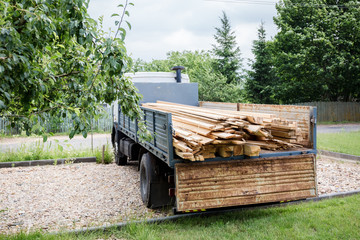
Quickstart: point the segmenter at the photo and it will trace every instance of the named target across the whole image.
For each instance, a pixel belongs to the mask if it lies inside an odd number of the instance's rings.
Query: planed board
[[[192,161],[203,161],[210,158],[221,157],[225,158],[243,156],[255,157],[259,155],[262,148],[271,151],[285,150],[293,148],[304,148],[297,143],[303,141],[303,134],[298,127],[297,121],[289,121],[272,114],[257,112],[237,111],[223,110],[204,108],[168,102],[159,101],[156,103],[143,103],[143,107],[152,108],[156,110],[172,113],[172,122],[175,153],[178,157]],[[216,146],[215,151],[207,151],[205,145],[228,145],[226,146]],[[188,155],[192,152],[193,156]]]
[[[312,147],[311,136],[311,131],[310,112],[312,111],[312,107],[307,106],[285,105],[278,105],[256,104],[232,103],[208,102],[199,102],[200,107],[212,109],[226,109],[236,111],[242,111],[254,113],[266,113],[275,115],[278,117],[287,119],[297,121],[303,140],[299,143],[307,147]]]
[[[197,201],[191,201],[181,202],[177,203],[177,210],[180,211],[196,210],[201,209],[206,209],[235,206],[256,204],[274,202],[279,202],[284,201],[305,199],[309,197],[316,196],[314,188],[310,190],[303,190],[288,192],[275,193],[258,195],[242,196],[227,198],[220,198],[215,201],[207,200],[200,201],[196,200]]]
[[[179,163],[175,165],[176,183],[177,210],[181,211],[216,208],[234,206],[301,199],[317,196],[315,167],[316,159],[314,155],[308,154],[306,155],[288,156],[284,157],[262,158],[256,159],[213,162],[205,162]]]

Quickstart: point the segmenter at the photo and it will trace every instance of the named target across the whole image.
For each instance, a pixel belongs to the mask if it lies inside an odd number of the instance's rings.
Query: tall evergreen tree
[[[245,92],[247,100],[253,103],[258,103],[269,104],[275,102],[272,95],[273,83],[275,79],[275,76],[272,64],[271,53],[269,48],[269,44],[266,40],[266,33],[264,28],[264,24],[262,21],[260,27],[258,30],[258,39],[253,42],[253,46],[252,51],[256,59],[252,62],[250,71],[248,71],[248,75],[247,80],[245,84]]]
[[[278,12],[274,20],[279,30],[274,39],[275,62],[274,62],[279,80],[279,87],[282,91],[277,92],[277,98],[287,103],[314,101],[360,101],[360,7],[358,1],[344,0],[311,0],[307,1],[299,0],[281,0],[276,7]]]
[[[214,69],[221,73],[227,79],[226,83],[235,83],[240,81],[240,72],[242,68],[242,60],[240,56],[240,49],[236,43],[236,37],[234,31],[231,30],[231,26],[228,18],[225,12],[223,12],[223,16],[220,18],[221,22],[221,27],[219,28],[216,27],[216,33],[214,37],[217,43],[216,45],[213,45],[212,53],[214,54],[215,60],[214,65]]]

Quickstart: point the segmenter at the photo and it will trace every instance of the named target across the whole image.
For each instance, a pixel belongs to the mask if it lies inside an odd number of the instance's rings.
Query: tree
[[[257,103],[270,104],[275,103],[275,99],[273,99],[273,85],[275,81],[275,76],[272,61],[272,57],[269,44],[266,40],[266,33],[264,28],[264,24],[262,21],[260,27],[258,30],[258,40],[253,41],[253,46],[252,51],[256,59],[251,63],[251,69],[248,73],[247,79],[245,83],[245,92],[247,100],[253,103]]]
[[[277,96],[282,101],[288,103],[323,100],[328,101],[359,101],[360,93],[360,29],[359,25],[360,19],[360,7],[358,1],[340,0],[313,0],[304,2],[299,0],[283,0],[276,6],[278,14],[274,20],[280,31],[275,37],[274,44],[276,54],[274,62],[279,80]]]
[[[213,62],[214,60],[208,52],[202,51],[185,51],[181,52],[175,51],[167,53],[167,59],[163,60],[153,60],[148,63],[138,60],[136,62],[136,71],[162,71],[166,72],[170,71],[171,67],[180,65],[185,67],[184,73],[188,73],[191,82],[197,82],[199,85],[199,100],[204,101],[236,102],[242,101],[242,92],[238,83],[231,84],[227,84],[225,76],[213,70]]]
[[[110,104],[119,98],[119,101],[123,111],[133,118],[140,117],[140,109],[138,105],[139,97],[131,81],[122,76],[131,63],[131,59],[127,56],[124,41],[126,31],[121,25],[124,15],[128,15],[127,7],[133,4],[126,1],[126,5],[119,5],[123,10],[123,15],[113,14],[114,18],[120,16],[121,20],[116,22],[118,28],[114,37],[103,37],[95,20],[91,19],[87,13],[87,0],[61,0],[18,1],[6,0],[0,2],[0,23],[2,27],[0,33],[0,115],[11,118],[13,122],[21,121],[28,135],[32,131],[36,130],[41,133],[44,129],[39,120],[44,119],[49,115],[55,117],[62,117],[71,116],[73,123],[73,128],[70,134],[70,139],[77,133],[82,133],[85,138],[90,128],[90,119],[98,117],[100,113],[100,104],[105,103]]]
[[[240,80],[240,72],[242,68],[242,60],[240,56],[240,49],[241,48],[237,47],[235,33],[231,29],[230,23],[228,17],[224,11],[221,19],[220,17],[221,24],[221,28],[215,27],[216,33],[214,37],[218,45],[213,45],[212,53],[215,57],[215,61],[213,65],[214,69],[219,72],[226,77],[228,83],[238,83]]]

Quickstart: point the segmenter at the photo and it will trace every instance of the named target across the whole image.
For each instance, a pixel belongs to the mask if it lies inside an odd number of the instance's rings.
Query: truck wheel
[[[140,165],[140,187],[141,197],[143,202],[146,207],[150,208],[152,205],[151,198],[151,194],[155,194],[152,192],[154,191],[151,187],[152,182],[154,181],[155,175],[155,167],[156,161],[154,158],[153,159],[149,153],[146,153],[142,155]]]
[[[116,142],[114,150],[115,152],[115,163],[120,166],[126,165],[127,163],[127,156],[123,154],[120,150],[119,146],[119,142],[120,141]]]

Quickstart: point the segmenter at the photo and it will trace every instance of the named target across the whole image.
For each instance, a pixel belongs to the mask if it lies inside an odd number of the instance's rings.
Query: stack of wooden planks
[[[273,150],[282,150],[292,148],[303,147],[294,143],[298,143],[299,134],[296,122],[278,118],[274,115],[268,114],[234,111],[203,108],[173,103],[159,101],[156,103],[145,103],[141,106],[148,108],[170,113],[172,114],[173,134],[173,144],[175,152],[179,157],[193,161],[202,161],[207,158],[239,156],[241,155],[254,156],[259,156],[260,149]]]

